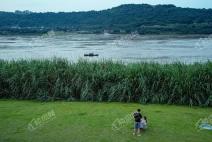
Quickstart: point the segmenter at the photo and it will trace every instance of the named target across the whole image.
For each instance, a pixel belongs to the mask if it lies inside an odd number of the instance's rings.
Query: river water
[[[8,60],[31,59],[51,59],[55,57],[64,58],[70,61],[76,62],[80,59],[95,60],[100,60],[107,59],[117,61],[121,61],[125,63],[131,62],[152,61],[162,63],[182,62],[184,63],[205,62],[212,59],[212,36],[200,35],[171,35],[138,35],[134,34],[124,35],[98,34],[87,34],[61,33],[49,32],[48,34],[42,35],[20,35],[0,36],[0,59]],[[84,55],[89,53],[92,53],[100,55],[97,57],[84,57]]]

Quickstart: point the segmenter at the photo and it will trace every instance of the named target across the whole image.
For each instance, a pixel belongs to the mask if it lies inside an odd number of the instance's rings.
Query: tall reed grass
[[[212,62],[202,63],[197,63],[188,65],[180,63],[168,64],[146,63],[136,63],[128,64],[116,63],[111,61],[93,62],[89,62],[81,60],[76,63],[69,63],[68,61],[61,59],[54,59],[50,60],[34,60],[6,61],[0,60],[0,98],[25,99],[32,99],[48,101],[60,100],[75,101],[108,101],[149,103],[170,104],[175,104],[195,106],[212,106]]]

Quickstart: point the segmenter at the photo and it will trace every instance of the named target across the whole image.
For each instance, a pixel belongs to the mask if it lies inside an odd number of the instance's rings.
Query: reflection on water
[[[43,59],[57,57],[61,58],[65,58],[71,61],[76,61],[81,58],[85,59],[94,60],[111,59],[111,60],[127,62],[154,61],[162,63],[169,63],[178,61],[187,63],[200,62],[204,62],[212,59],[212,40],[211,36],[199,35],[170,36],[166,35],[160,36],[153,36],[125,35],[95,34],[61,34],[50,33],[42,36],[0,36],[0,59],[10,60],[13,59]],[[92,57],[94,58],[84,57],[84,53],[92,53],[99,54],[99,57]]]

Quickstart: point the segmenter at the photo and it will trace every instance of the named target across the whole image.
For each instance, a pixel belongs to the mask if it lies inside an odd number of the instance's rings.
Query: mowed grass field
[[[196,122],[201,118],[208,117],[212,112],[212,108],[186,107],[180,106],[158,105],[144,105],[128,103],[103,103],[81,102],[49,102],[45,103],[28,101],[0,100],[0,141],[3,142],[74,142],[147,142],[169,142],[173,141],[178,142],[210,142],[212,138],[212,131],[206,131],[204,130],[198,131],[195,127]],[[147,131],[143,133],[141,137],[131,135],[133,132],[133,121],[127,119],[125,118],[138,108],[142,109],[142,114],[148,117],[149,127]],[[49,112],[54,112],[54,118],[50,118],[45,123],[41,123],[38,128],[32,131],[28,130],[28,125],[33,119],[37,120]],[[112,130],[112,125],[115,120],[121,121],[121,125],[117,125],[119,129]]]

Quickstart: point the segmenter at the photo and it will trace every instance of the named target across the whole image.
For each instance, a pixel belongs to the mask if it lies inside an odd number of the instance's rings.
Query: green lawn
[[[57,142],[61,141],[74,142],[135,142],[133,141],[150,142],[209,142],[212,138],[212,131],[198,131],[195,127],[195,123],[201,118],[208,117],[212,112],[212,108],[202,108],[194,107],[192,108],[179,106],[157,105],[144,105],[134,104],[112,103],[101,103],[79,102],[50,102],[46,103],[26,101],[22,101],[0,100],[0,142],[16,141],[21,142],[27,141],[32,142]],[[118,126],[119,130],[112,130],[112,123],[116,120],[122,120],[126,118],[124,117],[137,109],[137,108],[141,108],[143,113],[149,118],[149,127],[147,131],[143,133],[141,137],[133,136],[132,134],[133,126],[133,122],[131,121]],[[31,131],[27,128],[29,123],[34,119],[36,120],[51,111],[55,112],[55,117],[45,123],[40,124],[38,128],[33,131]]]

